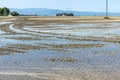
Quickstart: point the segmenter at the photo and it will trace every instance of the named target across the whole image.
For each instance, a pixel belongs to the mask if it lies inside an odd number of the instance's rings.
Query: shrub
[[[19,16],[19,13],[15,11],[10,13],[12,16]]]
[[[106,17],[103,18],[105,19],[110,19],[110,18],[106,16]]]

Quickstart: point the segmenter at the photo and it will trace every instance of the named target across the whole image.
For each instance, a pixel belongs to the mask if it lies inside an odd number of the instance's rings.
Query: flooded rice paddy
[[[10,75],[8,76],[13,75],[11,76],[17,75],[18,80],[21,76],[25,80],[77,80],[116,80],[120,79],[119,75],[120,71],[119,69],[120,67],[120,23],[88,23],[74,23],[70,24],[54,23],[48,23],[40,25],[17,25],[13,22],[0,22],[0,71],[6,72],[4,73],[0,72],[1,76]]]

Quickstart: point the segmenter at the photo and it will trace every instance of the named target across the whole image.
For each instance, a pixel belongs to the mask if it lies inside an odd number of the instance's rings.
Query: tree
[[[0,17],[2,14],[1,11],[2,13],[2,8],[0,8]]]
[[[74,16],[74,14],[72,13],[68,13],[67,16]]]
[[[62,16],[62,13],[57,13],[56,16]]]
[[[2,7],[4,8],[1,8],[1,14],[2,16],[6,16],[9,15],[10,11],[10,9],[6,7]]]
[[[57,13],[56,16],[74,16],[74,14],[72,13]]]
[[[10,13],[12,16],[19,16],[19,13],[15,11]]]

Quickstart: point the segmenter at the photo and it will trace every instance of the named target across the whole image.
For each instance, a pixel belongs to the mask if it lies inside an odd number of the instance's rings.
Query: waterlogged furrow
[[[24,25],[24,20],[23,18],[21,23],[21,20],[16,23],[0,23],[0,31],[1,29],[0,40],[1,44],[0,45],[0,69],[11,69],[15,70],[15,69],[23,71],[24,72],[8,72],[4,73],[1,70],[0,75],[17,76],[27,76],[40,80],[38,79],[57,80],[92,80],[111,80],[119,77],[118,75],[110,77],[106,77],[105,75],[110,76],[113,74],[120,73],[118,70],[119,70],[120,66],[119,67],[120,61],[120,49],[119,51],[120,46],[119,42],[120,38],[120,32],[119,34],[120,28],[118,27],[120,24],[118,23],[91,23],[63,24],[51,23],[46,22],[39,24],[41,22],[37,21],[26,21]],[[40,25],[36,25],[36,23],[38,24]],[[1,32],[4,31],[4,33]]]

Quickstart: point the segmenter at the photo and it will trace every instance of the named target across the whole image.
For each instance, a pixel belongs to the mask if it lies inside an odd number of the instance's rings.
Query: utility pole
[[[108,17],[108,0],[106,0],[106,17]]]
[[[67,9],[67,15],[68,13],[68,7]]]

